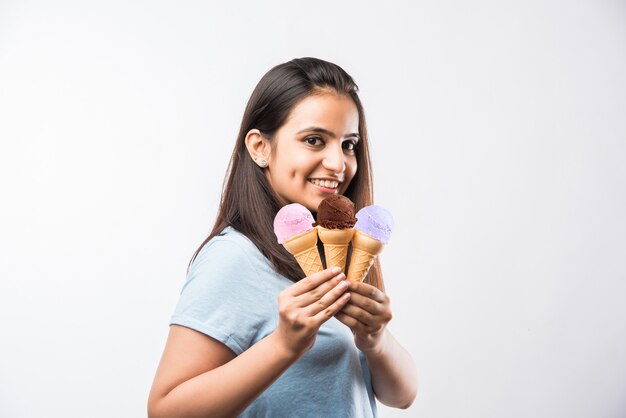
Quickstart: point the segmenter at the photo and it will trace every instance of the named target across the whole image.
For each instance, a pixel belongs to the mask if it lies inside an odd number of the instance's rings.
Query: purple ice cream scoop
[[[393,217],[389,211],[380,206],[374,205],[370,205],[359,210],[356,215],[357,221],[354,228],[368,235],[385,244],[389,241],[394,225]]]

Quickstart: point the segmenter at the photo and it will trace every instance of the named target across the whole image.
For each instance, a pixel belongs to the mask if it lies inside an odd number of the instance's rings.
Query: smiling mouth
[[[331,180],[309,179],[307,180],[314,185],[325,189],[336,190],[337,190],[338,187],[340,183],[337,181]]]

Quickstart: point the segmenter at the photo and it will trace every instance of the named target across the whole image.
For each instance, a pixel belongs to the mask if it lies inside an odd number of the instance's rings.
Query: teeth
[[[310,179],[311,182],[316,185],[328,188],[337,188],[339,183],[338,182],[338,181],[325,180],[315,179]]]

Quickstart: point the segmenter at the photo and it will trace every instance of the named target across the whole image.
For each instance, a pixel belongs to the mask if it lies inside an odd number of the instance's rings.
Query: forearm
[[[416,396],[417,390],[417,371],[413,360],[409,353],[399,344],[387,329],[385,329],[382,341],[379,349],[374,351],[365,353],[367,361],[372,377],[372,382],[374,391],[378,400],[388,406],[399,408],[408,408],[413,402]]]
[[[215,369],[208,371],[182,383],[157,402],[150,414],[151,418],[170,417],[231,417],[239,415],[247,406],[259,396],[289,367],[299,358],[276,343],[276,334],[272,333],[229,362]]]

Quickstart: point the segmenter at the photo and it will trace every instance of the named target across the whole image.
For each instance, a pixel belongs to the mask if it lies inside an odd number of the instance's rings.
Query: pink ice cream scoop
[[[292,237],[313,229],[313,224],[315,221],[310,211],[302,205],[297,203],[293,203],[285,206],[280,209],[276,215],[274,221],[274,231],[279,243],[282,244]]]

